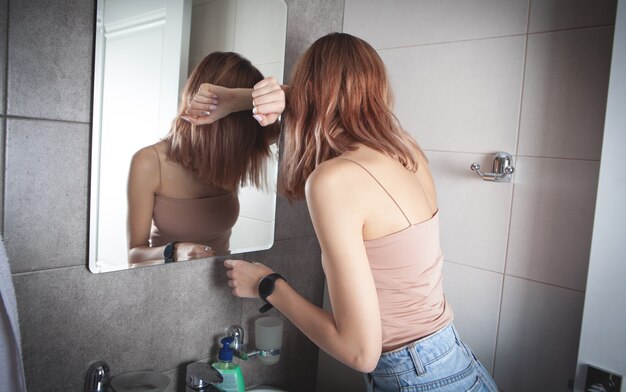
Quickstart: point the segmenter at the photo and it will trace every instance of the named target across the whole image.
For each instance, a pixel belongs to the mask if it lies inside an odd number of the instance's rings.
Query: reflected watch
[[[164,263],[168,263],[175,262],[175,258],[176,252],[175,245],[181,241],[175,241],[168,243],[165,247],[163,253]]]

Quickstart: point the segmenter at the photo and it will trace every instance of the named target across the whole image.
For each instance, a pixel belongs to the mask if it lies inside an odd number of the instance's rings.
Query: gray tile
[[[291,286],[306,299],[318,306],[322,307],[324,284],[324,276],[321,264],[321,252],[316,238],[299,239],[280,241],[275,242],[274,247],[269,251],[246,254],[246,260],[252,260],[264,263],[269,267],[284,276]],[[263,301],[258,300],[243,300],[242,324],[248,333],[249,341],[254,342],[254,320],[260,316],[258,310]],[[290,331],[296,327],[274,308],[263,315],[279,317],[284,320],[284,331]]]
[[[614,24],[616,11],[617,0],[600,1],[588,0],[542,0],[542,1],[531,1],[529,20],[529,32],[549,31],[554,30]]]
[[[44,0],[31,0],[29,1],[12,1],[9,6],[8,65],[8,81],[7,112],[12,115],[86,122],[90,121],[91,103],[93,40],[95,1],[65,0],[52,2]]]
[[[5,114],[5,104],[6,100],[5,93],[6,64],[6,51],[7,31],[6,27],[8,18],[7,19],[8,9],[8,0],[0,0],[0,114]]]
[[[318,358],[318,348],[298,330],[294,330],[284,334],[280,361],[273,365],[264,365],[254,359],[240,363],[246,384],[246,386],[253,386],[261,384],[283,389],[288,391],[307,392],[311,392],[315,391],[316,378]]]
[[[307,50],[310,45],[307,43],[294,38],[288,37],[286,43],[285,60],[284,83],[290,84],[291,82],[292,73],[297,62],[301,55]]]
[[[343,18],[344,0],[287,0],[288,8],[287,36],[310,44],[319,38],[331,32],[341,32],[343,28]]]
[[[5,235],[8,255],[14,272],[85,264],[87,233],[89,142],[89,125],[51,121],[8,119],[7,124],[6,152]]]
[[[22,333],[23,353],[29,391],[38,391],[50,386],[82,386],[84,372],[91,360],[104,360],[110,365],[112,376],[127,371],[145,369],[170,370],[207,357],[215,339],[224,334],[224,328],[241,319],[241,300],[231,296],[220,264],[203,260],[192,262],[103,274],[92,274],[84,267],[69,268],[14,275]]]
[[[0,236],[3,236],[4,230],[4,186],[5,182],[4,180],[5,172],[4,168],[5,144],[5,126],[6,120],[4,117],[0,117]]]
[[[290,239],[309,237],[315,236],[315,231],[313,227],[305,200],[290,202],[284,197],[279,196],[277,199],[276,216],[275,237],[275,241]]]

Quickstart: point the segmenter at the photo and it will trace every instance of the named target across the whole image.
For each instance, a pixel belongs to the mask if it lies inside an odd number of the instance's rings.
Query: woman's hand
[[[203,83],[194,97],[189,103],[182,118],[195,125],[201,125],[210,124],[222,118],[235,111],[233,106],[231,89],[206,83]]]
[[[285,93],[282,87],[273,76],[264,79],[255,85],[252,94],[253,113],[254,117],[262,126],[266,126],[275,123],[285,108]]]
[[[255,298],[259,297],[258,289],[258,285],[261,279],[274,272],[271,269],[260,263],[253,262],[253,263],[241,260],[235,260],[229,259],[224,262],[225,267],[228,268],[227,275],[229,279],[228,284],[233,289],[232,292],[234,296],[245,298]]]
[[[195,243],[181,242],[176,244],[176,256],[175,261],[185,261],[195,259],[212,257],[216,254],[211,247],[207,245],[203,245]]]

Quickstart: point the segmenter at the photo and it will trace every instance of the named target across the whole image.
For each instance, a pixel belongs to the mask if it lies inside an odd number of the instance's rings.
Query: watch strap
[[[259,296],[265,303],[259,310],[260,313],[264,313],[273,308],[273,305],[267,301],[267,297],[271,295],[274,291],[275,287],[275,281],[278,279],[282,279],[286,281],[284,277],[277,273],[273,273],[264,277],[259,283]],[[268,289],[264,290],[264,285],[269,285]]]
[[[167,244],[164,250],[163,259],[164,257],[164,263],[168,263],[175,262],[175,254],[176,250],[175,246],[181,241],[172,241]],[[170,250],[172,254],[168,254],[168,250]]]

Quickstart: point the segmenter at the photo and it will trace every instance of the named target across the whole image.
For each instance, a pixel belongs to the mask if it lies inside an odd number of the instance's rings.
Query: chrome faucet
[[[195,362],[187,365],[186,370],[186,392],[207,392],[220,391],[215,385],[223,382],[223,377],[219,371],[209,364],[201,362]]]

